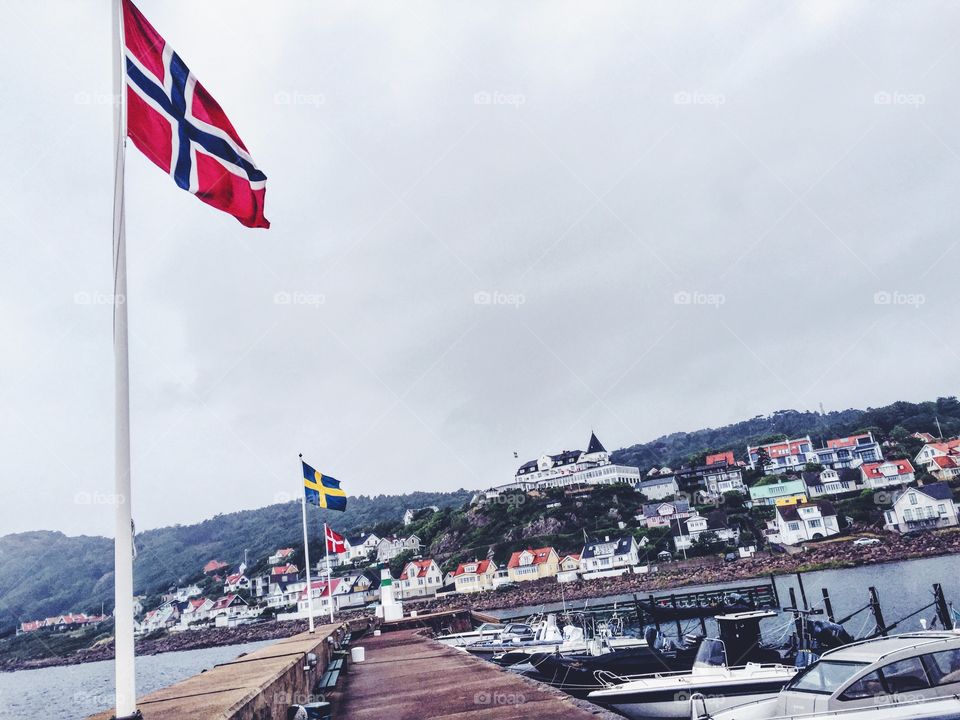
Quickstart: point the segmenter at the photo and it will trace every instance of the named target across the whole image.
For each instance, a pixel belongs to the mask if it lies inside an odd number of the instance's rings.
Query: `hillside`
[[[898,402],[880,408],[850,409],[825,413],[784,410],[718,428],[703,429],[687,433],[680,432],[662,436],[650,442],[635,445],[612,452],[611,459],[616,462],[645,469],[667,465],[673,467],[699,460],[708,452],[732,449],[739,460],[744,458],[746,446],[786,435],[790,437],[809,435],[818,446],[825,438],[849,435],[860,430],[872,430],[879,442],[891,439],[901,440],[912,432],[929,432],[938,436],[937,419],[940,423],[943,437],[950,437],[960,434],[960,403],[955,396],[920,403]]]
[[[37,531],[0,536],[0,637],[13,631],[19,621],[69,612],[100,612],[102,602],[109,613],[113,603],[113,541],[107,538],[84,536],[68,537],[59,532]],[[236,565],[243,561],[245,548],[252,565],[282,546],[302,547],[301,511],[298,503],[292,502],[252,510],[220,515],[197,524],[161,528],[138,533],[136,539],[135,592],[152,596],[175,584],[198,578],[203,565],[213,558]],[[327,513],[340,532],[351,533],[400,519],[405,509],[435,505],[442,508],[463,506],[473,494],[463,489],[446,493],[417,492],[403,495],[351,496],[346,513]],[[321,513],[310,507],[314,527],[310,550],[318,555],[322,552]]]

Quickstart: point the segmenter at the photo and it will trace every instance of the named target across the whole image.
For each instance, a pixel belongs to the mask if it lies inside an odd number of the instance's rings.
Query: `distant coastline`
[[[960,553],[960,530],[951,530],[900,537],[884,533],[884,544],[857,548],[852,546],[850,537],[833,537],[823,542],[808,544],[806,551],[790,555],[761,553],[754,557],[726,563],[713,557],[663,564],[655,574],[632,575],[560,584],[551,578],[477,595],[452,595],[441,598],[405,603],[407,609],[421,612],[458,609],[501,610],[635,593],[659,592],[691,585],[720,584],[794,573],[872,565]],[[218,628],[167,634],[162,637],[139,642],[136,649],[138,656],[237,644],[288,637],[307,630],[306,621],[268,622],[231,628]],[[6,672],[114,659],[113,646],[112,641],[64,656],[23,661],[15,659],[0,660],[0,671]],[[338,621],[365,615],[360,611],[337,614]]]

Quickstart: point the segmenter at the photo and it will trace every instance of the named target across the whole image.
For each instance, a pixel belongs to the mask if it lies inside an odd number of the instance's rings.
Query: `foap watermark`
[[[275,305],[294,305],[318,307],[326,303],[326,296],[322,293],[302,291],[295,291],[291,292],[285,291],[279,291],[274,294],[273,301]]]
[[[474,93],[473,98],[474,105],[500,105],[511,106],[517,109],[526,103],[526,96],[521,93],[496,91],[479,91]]]
[[[319,107],[327,102],[324,94],[320,93],[311,93],[294,90],[280,90],[274,94],[274,103],[277,105],[296,106]]]
[[[889,291],[876,291],[873,296],[873,301],[875,305],[890,306],[906,306],[918,309],[926,303],[926,298],[924,294],[903,292],[897,290]]]
[[[487,504],[520,505],[526,502],[527,498],[526,494],[513,493],[508,494],[488,496],[485,501]]]
[[[491,291],[481,290],[474,293],[473,298],[475,304],[485,306],[505,306],[518,308],[526,303],[526,296],[520,293],[512,293],[495,290]]]
[[[78,505],[116,505],[125,503],[125,496],[121,494],[80,491],[74,494],[74,503]]]
[[[104,305],[125,304],[125,296],[111,293],[104,293],[96,291],[79,291],[74,294],[73,301],[75,305]]]
[[[712,93],[697,91],[678,91],[673,94],[673,102],[677,105],[707,106],[717,108],[723,106],[726,102],[726,98],[724,94],[720,93]]]
[[[925,104],[926,100],[925,95],[921,93],[909,93],[898,91],[877,91],[874,96],[874,104],[880,105],[910,106],[917,108]]]
[[[77,690],[72,695],[73,704],[78,707],[91,706],[111,707],[116,698],[113,692],[86,690]]]
[[[498,692],[480,691],[474,694],[474,705],[500,705],[504,706],[517,705],[525,703],[525,697],[522,693],[506,692]]]
[[[273,694],[273,706],[294,706],[322,702],[326,702],[326,698],[324,694],[313,694],[302,692],[289,692],[275,691]]]
[[[120,104],[120,96],[112,93],[94,93],[86,91],[81,91],[74,94],[74,104],[78,105],[115,106]]]
[[[718,293],[710,293],[695,291],[680,290],[674,293],[673,298],[674,304],[679,305],[705,306],[719,309],[726,301],[725,295]]]

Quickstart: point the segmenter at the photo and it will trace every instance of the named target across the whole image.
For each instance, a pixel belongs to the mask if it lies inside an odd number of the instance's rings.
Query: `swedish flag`
[[[346,493],[340,487],[340,482],[332,477],[324,475],[313,468],[306,463],[302,461],[306,501],[321,508],[342,511],[346,511]]]

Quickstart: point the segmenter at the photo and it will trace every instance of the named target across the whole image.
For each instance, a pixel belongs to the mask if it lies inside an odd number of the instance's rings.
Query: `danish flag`
[[[345,538],[334,531],[329,526],[325,526],[325,530],[326,548],[328,553],[337,554],[345,552]]]
[[[195,195],[204,202],[235,217],[245,226],[268,228],[270,224],[264,216],[264,204],[266,177],[257,167],[235,129],[220,106],[196,78],[180,57],[157,32],[130,0],[123,0],[127,112],[127,133],[137,147],[154,163],[170,175],[179,187]]]

